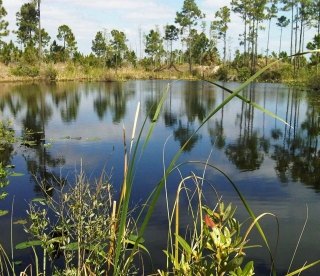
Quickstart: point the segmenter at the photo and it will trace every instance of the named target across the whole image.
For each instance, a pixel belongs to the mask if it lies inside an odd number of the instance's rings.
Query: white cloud
[[[91,49],[91,42],[94,37],[96,32],[105,28],[109,30],[116,29],[122,30],[126,33],[131,45],[137,45],[139,28],[146,33],[157,24],[161,29],[166,23],[174,23],[175,13],[181,9],[184,1],[156,0],[94,0],[90,1],[86,0],[42,0],[42,25],[49,33],[53,41],[56,38],[58,26],[65,24],[71,28],[75,35],[78,42],[79,50],[85,53],[89,53]],[[214,14],[220,7],[231,4],[229,0],[196,0],[198,6],[206,15],[207,28],[214,18]],[[239,43],[238,38],[244,27],[239,15],[231,13],[231,22],[229,25],[228,35],[231,39],[232,43],[231,49],[239,48]],[[29,2],[26,0],[3,0],[3,5],[6,9],[8,13],[6,18],[9,22],[9,30],[16,30],[16,14],[23,3]],[[278,51],[279,39],[279,29],[273,23],[270,39],[270,48],[275,51]],[[282,49],[288,49],[290,42],[290,35],[288,31],[283,33]],[[264,47],[267,31],[259,31],[259,50]],[[16,40],[13,33],[9,39]],[[306,37],[310,36],[310,40],[312,35],[307,32]]]

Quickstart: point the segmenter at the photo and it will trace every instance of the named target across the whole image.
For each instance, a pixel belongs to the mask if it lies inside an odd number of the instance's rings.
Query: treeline
[[[238,79],[245,78],[267,63],[272,59],[281,57],[292,66],[293,74],[307,65],[311,68],[318,67],[320,59],[319,54],[313,54],[309,60],[304,57],[292,59],[287,56],[308,49],[320,49],[320,0],[232,0],[230,8],[225,5],[215,12],[214,20],[209,25],[204,20],[205,16],[194,0],[184,0],[181,10],[177,11],[172,23],[165,26],[163,31],[157,27],[144,34],[140,34],[140,58],[137,57],[137,53],[128,47],[126,33],[115,29],[108,34],[103,31],[97,31],[92,41],[91,54],[85,55],[78,51],[76,39],[71,28],[64,24],[58,27],[56,37],[51,38],[46,30],[41,26],[41,22],[46,19],[41,19],[41,0],[32,0],[22,5],[16,15],[17,31],[12,31],[16,36],[18,41],[6,43],[3,39],[9,35],[9,25],[5,18],[7,13],[2,1],[0,0],[0,61],[7,65],[11,63],[36,65],[40,61],[47,63],[56,63],[72,61],[76,63],[115,69],[124,66],[141,66],[146,69],[157,70],[174,67],[179,64],[188,63],[189,72],[193,73],[193,65],[221,65],[218,73],[222,79],[227,78],[233,70]],[[232,61],[227,57],[229,27],[231,22],[231,13],[236,13],[243,21],[243,32],[239,35],[240,47],[233,55],[234,57]],[[272,21],[275,21],[280,31],[278,51],[271,52],[269,46]],[[258,53],[258,38],[261,32],[267,32],[267,38],[263,47],[267,50],[263,53]],[[282,38],[285,31],[290,33],[290,48],[288,52],[282,50]],[[312,41],[305,41],[305,31],[315,32]],[[18,68],[16,73],[37,74],[24,68]],[[223,46],[220,54],[217,48],[219,41]],[[142,47],[145,53],[141,55]]]

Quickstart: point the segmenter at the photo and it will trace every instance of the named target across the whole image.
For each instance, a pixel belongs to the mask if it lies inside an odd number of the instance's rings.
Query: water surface
[[[147,126],[152,121],[156,105],[165,91],[167,84],[171,84],[170,91],[150,142],[144,153],[139,157],[131,205],[133,207],[143,203],[163,174],[163,165],[168,165],[173,156],[209,113],[227,97],[228,93],[210,84],[194,81],[149,81],[101,83],[13,84],[1,84],[0,95],[0,115],[13,121],[16,135],[35,142],[31,145],[17,145],[1,153],[0,162],[14,165],[17,172],[23,173],[23,177],[13,177],[8,188],[9,197],[0,203],[0,209],[10,209],[14,197],[14,219],[25,218],[27,205],[31,198],[43,195],[38,183],[39,179],[47,179],[47,185],[59,187],[58,179],[66,178],[72,183],[75,173],[82,168],[92,181],[105,169],[110,176],[116,193],[123,178],[123,127],[126,132],[128,145],[137,104],[141,102],[138,124],[141,128],[146,117]],[[308,212],[308,222],[292,266],[295,269],[320,258],[320,220],[319,216],[320,164],[320,154],[318,146],[320,99],[317,94],[276,84],[255,84],[241,93],[247,98],[270,110],[288,122],[289,127],[236,98],[211,118],[193,138],[178,162],[196,160],[209,162],[225,172],[237,185],[256,214],[270,212],[277,216],[280,225],[279,242],[276,255],[276,267],[280,276],[287,271]],[[163,193],[145,237],[154,258],[155,267],[164,265],[164,253],[166,238],[166,223],[165,196]],[[212,169],[205,169],[200,165],[186,165],[181,168],[181,175],[186,176],[192,172],[205,176],[224,200],[238,206],[237,216],[242,222],[249,217],[233,189],[224,176]],[[247,250],[248,259],[254,259],[257,275],[266,274],[271,265],[266,248]],[[277,224],[272,216],[262,219],[262,224],[270,240],[271,248],[275,250],[277,234]],[[10,232],[10,216],[1,217],[1,231],[0,242],[9,248]],[[168,190],[171,201],[175,196],[176,189],[181,178],[177,172],[168,179]],[[218,199],[208,184],[204,186],[207,202],[213,206]],[[13,231],[15,244],[25,239],[21,225],[14,225]],[[263,244],[259,236],[253,233],[250,244]],[[307,275],[318,275],[319,267],[308,271]],[[225,83],[230,89],[237,87],[238,83]],[[18,252],[16,258],[23,257],[26,253]],[[142,139],[147,136],[143,132]],[[188,218],[182,218],[186,223]]]

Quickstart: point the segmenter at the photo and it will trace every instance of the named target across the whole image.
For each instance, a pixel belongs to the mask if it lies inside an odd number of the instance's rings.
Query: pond
[[[82,168],[90,179],[98,178],[103,170],[109,174],[116,194],[123,179],[124,146],[123,139],[123,127],[129,144],[137,105],[140,101],[138,130],[146,119],[147,126],[152,121],[155,110],[153,106],[159,102],[169,82],[170,90],[151,139],[143,154],[139,155],[131,203],[132,208],[142,204],[162,177],[164,164],[168,165],[173,156],[208,114],[230,94],[211,84],[198,81],[164,81],[152,80],[102,83],[79,83],[71,82],[51,84],[0,84],[0,116],[12,120],[17,136],[28,137],[34,143],[15,146],[1,153],[0,162],[14,165],[14,171],[24,175],[10,178],[8,189],[9,196],[0,203],[0,209],[10,209],[13,201],[13,221],[25,218],[29,200],[42,195],[38,179],[45,179],[55,187],[57,179],[66,178],[71,182]],[[272,247],[276,254],[276,266],[279,276],[287,272],[306,219],[307,223],[296,253],[291,270],[320,259],[320,152],[318,148],[320,125],[320,96],[314,93],[277,84],[253,84],[240,94],[276,114],[288,122],[289,126],[269,116],[236,98],[211,118],[192,139],[178,161],[207,161],[222,170],[237,186],[257,216],[265,212],[273,213],[279,221],[279,243],[277,247],[277,223],[274,217],[267,216],[260,221]],[[192,172],[199,175],[205,175],[224,202],[232,202],[237,208],[236,217],[244,222],[249,216],[234,190],[225,177],[217,171],[194,164],[182,166],[180,172],[169,178],[168,191],[170,199],[175,197],[177,187],[182,175],[187,176]],[[156,209],[145,237],[146,245],[151,251],[154,266],[158,267],[164,264],[165,257],[162,251],[166,245],[167,220],[164,193]],[[270,269],[270,259],[266,247],[247,249],[247,258],[255,260],[256,275],[265,275]],[[1,227],[0,242],[10,251],[10,216],[0,217]],[[22,225],[13,224],[14,244],[26,240]],[[214,205],[218,199],[209,187],[205,187],[206,201]],[[264,244],[256,232],[251,234],[250,244]],[[14,257],[25,260],[28,253],[19,250]],[[238,83],[219,83],[231,89],[237,88]],[[318,275],[319,266],[308,271],[306,275]],[[143,133],[142,140],[146,138],[147,133]]]

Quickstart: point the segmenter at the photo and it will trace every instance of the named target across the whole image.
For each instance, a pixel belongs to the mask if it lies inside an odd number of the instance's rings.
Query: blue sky
[[[85,54],[91,53],[91,42],[97,31],[110,31],[113,29],[123,30],[126,34],[128,39],[128,45],[134,50],[139,51],[139,27],[143,33],[147,33],[157,25],[161,30],[164,25],[174,23],[175,13],[181,10],[184,0],[78,0],[41,0],[42,6],[42,25],[47,31],[51,37],[51,40],[56,39],[57,30],[60,25],[65,24],[71,28],[78,42],[78,49]],[[214,17],[214,13],[221,7],[229,4],[230,0],[195,0],[199,7],[206,15],[205,20],[209,26]],[[228,33],[229,48],[233,53],[239,46],[238,35],[243,32],[243,23],[237,15],[232,14],[232,17]],[[16,29],[16,14],[23,3],[29,2],[26,0],[3,0],[3,4],[8,13],[6,18],[9,22],[10,31]],[[280,29],[273,24],[270,39],[270,49],[278,52],[279,44]],[[266,50],[267,31],[261,31],[259,35],[259,52]],[[288,50],[290,43],[289,29],[283,33],[282,49]],[[315,30],[310,30],[306,32],[306,37],[311,38],[314,34]],[[16,40],[12,33],[10,39]]]

